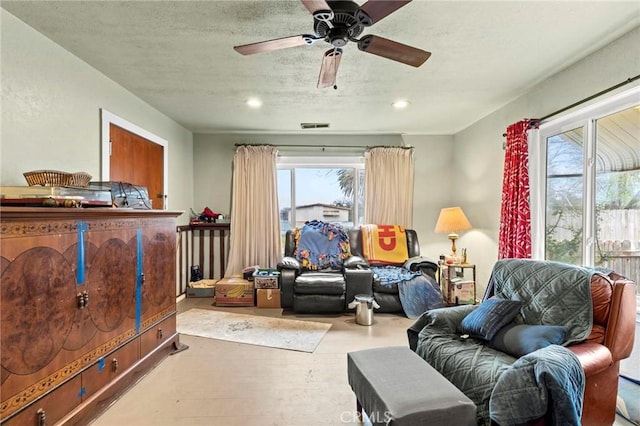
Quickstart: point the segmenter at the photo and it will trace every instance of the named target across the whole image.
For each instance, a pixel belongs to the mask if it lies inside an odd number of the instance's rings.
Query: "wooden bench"
[[[476,425],[476,407],[472,401],[425,361],[407,347],[383,347],[347,353],[349,383],[357,398],[357,410],[360,415],[364,411],[374,425],[381,424],[398,426],[419,425],[441,425],[445,426]]]

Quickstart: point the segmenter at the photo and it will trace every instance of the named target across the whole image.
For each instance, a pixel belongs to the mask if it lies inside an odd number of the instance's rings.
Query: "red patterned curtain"
[[[531,231],[530,196],[528,166],[528,139],[527,134],[532,120],[525,119],[509,126],[507,130],[502,194],[501,215],[499,235],[498,259],[511,258],[531,258]]]

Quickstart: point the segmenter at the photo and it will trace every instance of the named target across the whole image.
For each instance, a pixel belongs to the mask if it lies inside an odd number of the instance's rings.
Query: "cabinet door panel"
[[[175,286],[176,266],[175,262],[176,252],[176,237],[175,226],[165,220],[156,220],[147,227],[143,229],[141,234],[142,248],[142,270],[144,274],[144,282],[142,286],[141,311],[141,331],[145,330],[171,313],[175,312]]]
[[[89,298],[88,308],[93,322],[101,332],[109,333],[116,332],[124,328],[133,326],[133,322],[126,323],[127,316],[135,302],[135,254],[130,251],[128,245],[120,239],[112,238],[104,242],[99,248],[90,268],[87,279]]]
[[[76,256],[78,235],[77,220],[40,220],[34,223],[23,219],[5,223],[4,218],[1,230],[0,251],[2,255],[2,275],[0,279],[0,336],[2,379],[0,418],[5,418],[20,410],[24,406],[44,395],[56,386],[67,380],[83,366],[71,363],[79,356],[66,350],[65,343],[74,326],[74,320],[77,309]]]
[[[76,287],[75,278],[71,272],[68,263],[61,253],[51,248],[43,247],[35,247],[19,255],[6,269],[2,275],[2,319],[1,326],[2,366],[13,374],[29,375],[47,366],[60,351],[71,329],[76,297]]]
[[[135,333],[135,320],[136,251],[131,249],[129,242],[136,237],[136,230],[140,225],[140,221],[131,219],[112,219],[103,221],[88,221],[85,246],[96,246],[96,252],[94,256],[87,256],[86,267],[86,277],[89,302],[87,307],[92,321],[99,331],[100,340],[104,341],[125,334]]]

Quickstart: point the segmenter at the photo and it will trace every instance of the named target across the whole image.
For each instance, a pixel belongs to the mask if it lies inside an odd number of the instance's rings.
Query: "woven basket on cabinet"
[[[78,172],[74,173],[52,170],[36,170],[23,173],[24,176],[29,186],[77,186],[84,187],[88,185],[92,177],[91,175],[85,172]]]

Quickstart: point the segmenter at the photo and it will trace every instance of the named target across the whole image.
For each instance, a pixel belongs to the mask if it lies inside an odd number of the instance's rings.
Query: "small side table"
[[[476,264],[450,264],[441,265],[439,275],[439,282],[444,299],[446,305],[476,304]]]

